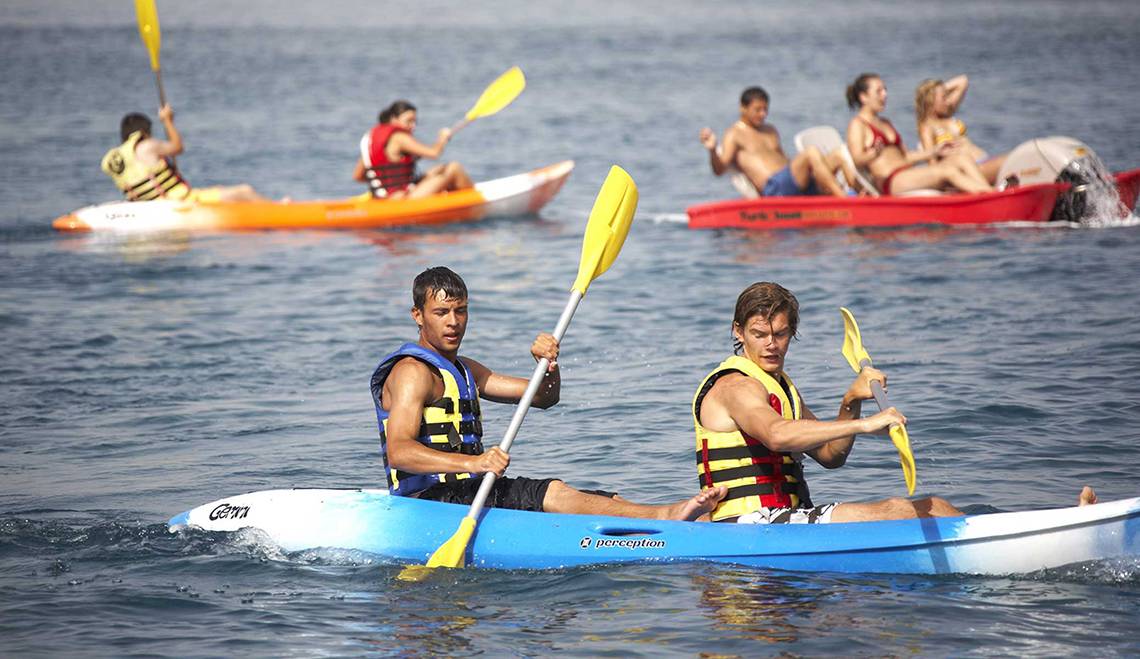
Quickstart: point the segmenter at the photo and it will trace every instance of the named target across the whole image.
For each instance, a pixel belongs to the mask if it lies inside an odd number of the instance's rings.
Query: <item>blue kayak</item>
[[[496,509],[486,509],[468,548],[467,565],[503,569],[546,569],[590,565],[644,562],[715,562],[787,570],[861,573],[972,574],[1017,574],[1086,561],[1140,555],[1140,497],[1089,506],[932,519],[805,525],[755,525],[648,520],[601,516],[552,514]],[[469,507],[388,495],[386,490],[348,489],[292,489],[255,492],[213,501],[173,517],[169,523],[172,532],[189,526],[214,531],[254,530],[286,552],[323,548],[357,550],[398,562],[422,563],[455,532]]]

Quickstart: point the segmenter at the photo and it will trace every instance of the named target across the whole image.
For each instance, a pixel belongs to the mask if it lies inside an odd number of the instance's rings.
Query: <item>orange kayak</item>
[[[78,232],[95,231],[126,232],[262,230],[279,229],[361,229],[413,225],[438,224],[535,213],[554,198],[573,169],[574,161],[564,161],[526,173],[479,183],[473,189],[444,193],[418,199],[381,200],[361,196],[338,200],[276,201],[258,201],[199,203],[162,200],[139,202],[112,202],[85,207],[53,220],[53,227],[60,231]]]

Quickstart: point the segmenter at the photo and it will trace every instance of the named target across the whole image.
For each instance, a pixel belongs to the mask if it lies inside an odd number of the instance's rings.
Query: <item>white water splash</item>
[[[1120,197],[1113,175],[1098,158],[1090,158],[1087,163],[1090,179],[1085,190],[1085,214],[1076,226],[1084,228],[1103,228],[1135,225],[1140,222],[1140,218],[1130,212]]]

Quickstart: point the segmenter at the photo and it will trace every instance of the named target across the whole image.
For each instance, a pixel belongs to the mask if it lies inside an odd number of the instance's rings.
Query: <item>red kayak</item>
[[[695,205],[687,209],[690,228],[728,228],[773,229],[845,226],[885,227],[923,224],[984,224],[1015,221],[1046,222],[1050,220],[1059,197],[1071,188],[1068,183],[1042,183],[1017,187],[990,193],[916,196],[866,197],[796,196],[728,200]],[[1115,174],[1115,182],[1122,202],[1130,211],[1135,208],[1140,185],[1140,168]]]

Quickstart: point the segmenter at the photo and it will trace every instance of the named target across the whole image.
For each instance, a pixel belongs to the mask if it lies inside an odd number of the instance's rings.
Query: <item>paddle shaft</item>
[[[520,400],[502,440],[499,445],[500,449],[508,453],[536,394],[545,377],[550,361],[543,357],[536,366],[523,396]],[[573,290],[557,324],[553,336],[560,343],[583,296],[581,292]],[[479,489],[466,516],[475,519],[481,511],[497,477],[495,473],[489,472],[484,475]]]
[[[471,121],[465,118],[460,120],[454,124],[450,127],[450,131],[453,135],[471,123]]]
[[[870,383],[871,390],[880,410],[887,410],[890,406],[889,401],[880,381],[878,380],[872,380]],[[870,360],[865,359],[860,361],[860,369],[865,368],[871,365]],[[889,428],[897,427],[900,424],[892,423]]]
[[[160,101],[160,108],[165,107],[167,103],[164,91],[161,74],[161,68],[154,70],[157,88]]]

